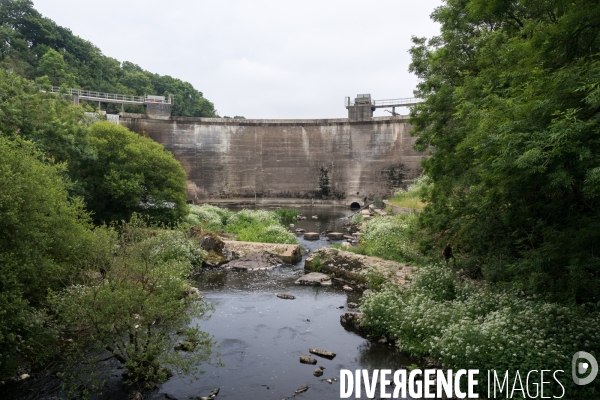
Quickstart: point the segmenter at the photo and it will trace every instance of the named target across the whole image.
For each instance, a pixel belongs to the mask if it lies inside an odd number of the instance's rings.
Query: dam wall
[[[179,160],[187,174],[187,197],[193,203],[288,204],[319,204],[350,205],[355,202],[360,205],[379,197],[385,197],[404,187],[421,173],[420,162],[424,155],[413,150],[414,138],[409,135],[410,126],[405,116],[375,117],[368,121],[351,121],[345,119],[269,120],[174,117],[166,119],[152,119],[149,115],[121,113],[120,124],[139,134],[159,142]]]

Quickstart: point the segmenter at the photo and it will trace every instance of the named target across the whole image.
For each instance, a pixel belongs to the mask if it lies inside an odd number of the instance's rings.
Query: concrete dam
[[[405,186],[420,174],[420,159],[424,156],[412,149],[415,139],[409,135],[410,126],[405,116],[371,117],[365,121],[354,121],[347,119],[279,120],[198,118],[165,116],[159,119],[151,115],[122,113],[119,123],[137,133],[157,141],[174,154],[187,173],[187,197],[192,203],[289,204],[303,204],[362,205],[379,197],[384,197]]]

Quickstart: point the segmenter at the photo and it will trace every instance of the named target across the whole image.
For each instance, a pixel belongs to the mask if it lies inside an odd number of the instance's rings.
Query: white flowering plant
[[[436,263],[418,268],[412,284],[407,290],[393,285],[388,285],[362,299],[361,308],[365,314],[362,323],[375,335],[384,334],[396,339],[398,348],[415,356],[432,356],[446,368],[487,370],[510,371],[513,377],[515,372],[545,369],[566,371],[561,380],[569,395],[577,394],[578,398],[593,398],[592,394],[598,394],[598,386],[577,387],[570,378],[572,356],[576,351],[585,350],[596,357],[600,357],[600,315],[596,305],[573,305],[557,303],[535,296],[528,296],[516,290],[503,290],[477,285],[469,281],[458,281],[446,267]],[[487,385],[487,376],[481,376],[481,388]]]

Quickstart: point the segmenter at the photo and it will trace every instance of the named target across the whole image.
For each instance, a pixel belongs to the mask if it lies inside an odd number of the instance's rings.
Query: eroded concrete
[[[415,139],[409,135],[410,126],[404,116],[372,118],[368,121],[351,121],[345,119],[295,120],[269,120],[172,117],[168,119],[152,119],[145,115],[121,113],[120,123],[133,131],[159,142],[179,160],[187,174],[187,186],[188,198],[195,203],[282,203],[303,203],[349,205],[354,202],[361,204],[377,197],[385,197],[411,182],[420,172],[420,159],[424,156],[412,149]]]

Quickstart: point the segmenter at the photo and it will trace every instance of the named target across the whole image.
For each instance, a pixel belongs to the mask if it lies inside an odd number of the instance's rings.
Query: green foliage
[[[70,175],[79,169],[82,161],[94,157],[93,151],[89,147],[86,128],[82,123],[84,116],[81,108],[74,107],[58,96],[47,93],[41,93],[38,86],[13,73],[8,73],[0,69],[0,135],[11,138],[20,137],[34,142],[37,148],[43,152],[46,157],[57,162],[66,162]]]
[[[365,275],[366,280],[370,289],[377,291],[382,290],[383,286],[388,280],[382,273],[374,269],[369,269]]]
[[[414,38],[411,69],[421,80],[415,94],[427,100],[413,108],[411,121],[421,150],[431,149],[431,155],[422,164],[433,185],[424,198],[428,205],[422,215],[423,222],[435,233],[460,245],[482,269],[486,279],[495,282],[508,282],[531,292],[543,292],[578,301],[597,301],[600,288],[600,260],[597,256],[600,234],[600,141],[599,137],[600,107],[600,4],[596,0],[557,1],[517,1],[449,0],[432,14],[433,19],[441,24],[441,34],[431,40]]]
[[[0,355],[0,377],[14,372],[17,365],[24,361],[40,362],[52,353],[55,330],[43,310],[47,290],[60,288],[64,279],[68,279],[80,269],[80,260],[93,251],[93,238],[90,220],[80,199],[70,199],[67,192],[68,183],[64,178],[64,166],[46,163],[38,150],[30,143],[19,139],[9,140],[0,135],[0,232]]]
[[[40,76],[44,76],[48,78],[50,83],[57,86],[65,85],[68,87],[75,87],[75,75],[66,72],[67,66],[62,55],[53,49],[51,47],[41,58],[37,67],[37,71]]]
[[[322,270],[323,265],[322,264],[322,260],[320,254],[317,253],[312,256],[312,260],[310,270],[314,272],[321,272]]]
[[[228,219],[234,213],[226,209],[206,204],[201,206],[191,205],[189,206],[190,212],[184,221],[190,226],[201,226],[212,231],[218,231],[223,229]]]
[[[407,290],[391,285],[385,285],[381,291],[375,292],[363,299],[360,309],[367,315],[363,321],[374,335],[386,334],[396,339],[399,349],[416,356],[430,355],[442,362],[444,368],[510,371],[512,377],[517,370],[524,371],[539,369],[562,370],[567,373],[558,375],[570,398],[595,398],[600,392],[599,382],[583,387],[574,385],[570,375],[572,355],[583,348],[595,356],[600,356],[600,316],[594,306],[587,307],[560,304],[532,296],[525,296],[518,292],[479,288],[468,282],[457,282],[447,268],[440,265],[431,265],[420,268],[414,277],[414,283]],[[487,375],[481,376],[479,393],[485,392]],[[560,395],[562,389],[553,387],[555,395]]]
[[[71,375],[69,380],[75,388],[82,384],[92,388],[98,388],[102,371],[98,364],[101,359],[106,359],[106,351],[126,368],[128,381],[145,381],[164,382],[174,371],[185,374],[196,373],[200,363],[211,359],[212,338],[200,330],[197,322],[205,318],[212,307],[193,294],[186,279],[193,270],[193,264],[201,258],[181,232],[174,231],[156,232],[146,228],[142,220],[134,216],[131,223],[125,225],[119,239],[107,232],[112,241],[108,265],[89,260],[82,281],[63,290],[51,293],[50,302],[52,308],[64,329],[63,335],[74,340],[65,348],[67,359],[73,363],[68,370]],[[185,339],[185,351],[176,351],[176,343]],[[82,368],[81,362],[85,359],[90,359],[91,369]],[[177,331],[183,332],[183,336],[178,335]]]
[[[355,213],[352,219],[352,223],[356,225],[360,224],[363,220],[363,217],[361,213]]]
[[[85,199],[96,223],[128,220],[134,212],[139,211],[151,217],[154,221],[167,224],[176,223],[187,214],[185,183],[186,176],[181,166],[175,159],[171,153],[166,151],[160,144],[131,132],[126,128],[107,122],[98,122],[91,126],[89,136],[90,145],[96,154],[95,159],[84,162],[77,175],[85,190]]]
[[[396,206],[414,209],[422,209],[426,206],[421,200],[426,192],[429,185],[430,185],[430,180],[424,175],[417,179],[405,190],[397,191],[389,201],[392,204]]]
[[[383,218],[379,217],[367,221],[367,227],[365,233],[361,237],[361,245],[364,245],[364,254],[402,262],[423,262],[424,258],[415,247],[415,239],[420,233],[418,230],[418,215],[414,213],[409,213],[405,214],[400,214]]]
[[[213,231],[224,231],[236,234],[239,240],[243,241],[272,243],[293,244],[297,244],[297,238],[283,227],[280,222],[282,215],[291,215],[294,210],[277,210],[285,213],[281,213],[263,210],[249,210],[245,209],[235,213],[221,208],[209,205],[203,205],[201,206],[190,206],[190,214],[186,219],[186,224],[191,225],[198,225]]]
[[[298,210],[292,209],[277,209],[279,210],[275,210],[275,212],[280,218],[283,223],[292,223],[296,221],[296,218],[299,214]]]
[[[30,79],[47,76],[53,85],[77,86],[87,90],[134,95],[154,94],[167,96],[171,93],[175,98],[171,114],[181,116],[216,117],[216,112],[213,104],[203,97],[202,93],[194,88],[190,83],[174,78],[151,73],[130,62],[121,62],[106,56],[94,45],[76,36],[68,29],[58,26],[55,22],[40,15],[29,0],[1,0],[0,5],[0,70],[9,69],[20,75]],[[125,109],[129,112],[143,112],[143,107],[126,105]],[[120,106],[110,104],[108,110],[116,113]]]

